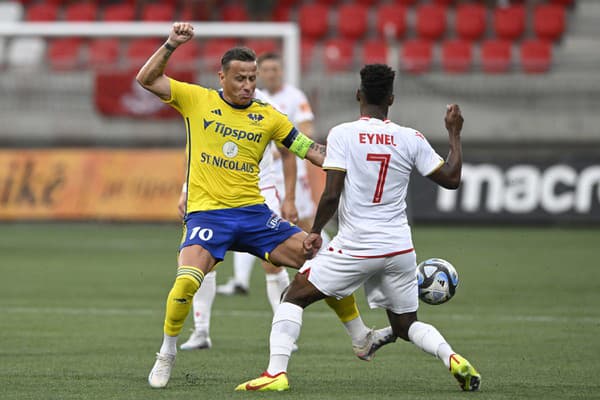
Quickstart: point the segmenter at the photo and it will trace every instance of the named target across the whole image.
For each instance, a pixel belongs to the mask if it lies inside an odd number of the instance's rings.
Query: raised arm
[[[456,104],[452,104],[447,107],[445,118],[445,125],[449,135],[449,150],[448,155],[443,165],[433,173],[427,176],[432,180],[441,186],[448,189],[457,189],[461,181],[462,157],[462,149],[460,137],[464,119],[461,114],[460,107]]]
[[[339,202],[344,186],[346,171],[332,170],[326,170],[326,182],[325,187],[318,205],[313,225],[309,234],[304,241],[303,246],[308,258],[312,258],[322,245],[321,231],[327,223],[333,216],[338,208]]]
[[[182,22],[175,22],[172,27],[167,40],[147,61],[137,74],[136,79],[140,85],[164,100],[170,99],[171,95],[170,82],[164,72],[171,54],[175,51],[178,46],[190,40],[193,36],[193,27],[191,24]]]

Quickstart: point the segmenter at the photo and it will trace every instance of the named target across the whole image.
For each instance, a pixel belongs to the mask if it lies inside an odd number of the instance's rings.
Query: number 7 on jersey
[[[373,198],[373,203],[380,203],[382,198],[383,191],[389,165],[391,154],[387,154],[367,153],[367,161],[373,161],[380,162],[380,167],[375,192]]]

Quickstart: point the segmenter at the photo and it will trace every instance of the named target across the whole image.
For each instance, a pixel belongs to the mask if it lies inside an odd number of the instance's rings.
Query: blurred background
[[[358,71],[364,63],[386,62],[398,71],[391,119],[421,131],[444,156],[447,150],[443,116],[446,103],[459,102],[466,120],[463,136],[465,151],[464,183],[460,191],[448,194],[417,178],[411,191],[412,217],[417,221],[561,223],[600,223],[600,112],[600,2],[593,0],[327,0],[213,1],[191,0],[147,1],[112,1],[26,0],[0,2],[0,220],[79,219],[166,221],[177,220],[174,207],[183,177],[185,135],[181,117],[133,83],[134,73],[167,36],[168,26],[172,21],[283,23],[297,24],[299,34],[292,38],[299,49],[299,57],[287,57],[285,67],[299,69],[298,85],[307,93],[316,116],[317,139],[324,141],[331,126],[359,116],[354,96],[359,79]],[[269,25],[270,34],[255,36],[256,25],[223,33],[223,28],[197,25],[197,39],[176,51],[167,72],[174,77],[216,88],[220,56],[234,44],[246,44],[259,53],[284,50],[279,25]],[[72,25],[85,24],[73,35]],[[112,34],[126,30],[132,34]]]

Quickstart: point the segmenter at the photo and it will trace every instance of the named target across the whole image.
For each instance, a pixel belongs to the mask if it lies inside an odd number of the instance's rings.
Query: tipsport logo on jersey
[[[223,138],[231,137],[233,139],[241,141],[241,140],[245,140],[256,143],[260,142],[262,138],[263,133],[258,133],[237,129],[232,128],[220,122],[216,122],[215,120],[208,120],[204,119],[204,127],[205,131],[208,131],[210,127],[213,127],[213,131],[218,134],[222,135]],[[252,115],[257,115],[263,119],[262,115],[254,114]]]

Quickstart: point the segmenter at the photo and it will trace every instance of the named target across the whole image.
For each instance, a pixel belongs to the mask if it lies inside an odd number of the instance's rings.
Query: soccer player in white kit
[[[312,137],[314,115],[306,95],[299,89],[283,81],[283,68],[281,56],[276,53],[266,53],[257,58],[259,78],[263,86],[262,94],[266,96],[266,101],[272,104],[280,111],[286,114],[292,123],[307,136]],[[312,189],[316,189],[319,194],[322,190],[317,178],[320,171],[300,158],[296,158],[296,172],[295,192],[292,192],[293,197],[286,195],[286,200],[294,201],[298,216],[297,221],[286,218],[307,232],[312,225],[315,209],[312,194]],[[248,294],[250,278],[255,259],[252,255],[244,253],[236,253],[233,266],[234,274],[226,283],[217,287],[217,293],[227,295]],[[274,157],[274,181],[278,193],[285,193],[290,184],[284,182],[282,159],[276,151]],[[277,278],[274,271],[267,270],[267,279],[283,279],[283,277]]]
[[[410,174],[413,169],[445,188],[456,189],[460,182],[462,159],[460,137],[463,121],[458,105],[448,105],[445,122],[449,135],[450,151],[445,162],[418,131],[397,125],[387,119],[388,110],[393,101],[394,71],[385,64],[366,65],[361,71],[361,85],[357,93],[361,115],[359,120],[338,125],[331,130],[328,137],[327,152],[323,167],[327,172],[326,186],[318,206],[316,217],[311,232],[304,242],[304,248],[309,253],[318,252],[315,258],[306,262],[291,284],[274,316],[270,338],[270,361],[267,369],[260,377],[240,384],[235,390],[289,390],[287,371],[292,345],[299,337],[304,307],[328,296],[341,298],[364,286],[369,306],[385,309],[395,335],[439,358],[455,377],[463,390],[471,391],[479,389],[481,376],[466,359],[456,353],[435,327],[417,320],[418,298],[418,286],[416,274],[416,257],[406,216],[406,195]],[[329,245],[322,247],[321,229],[334,214],[337,208],[339,218],[339,231]]]

